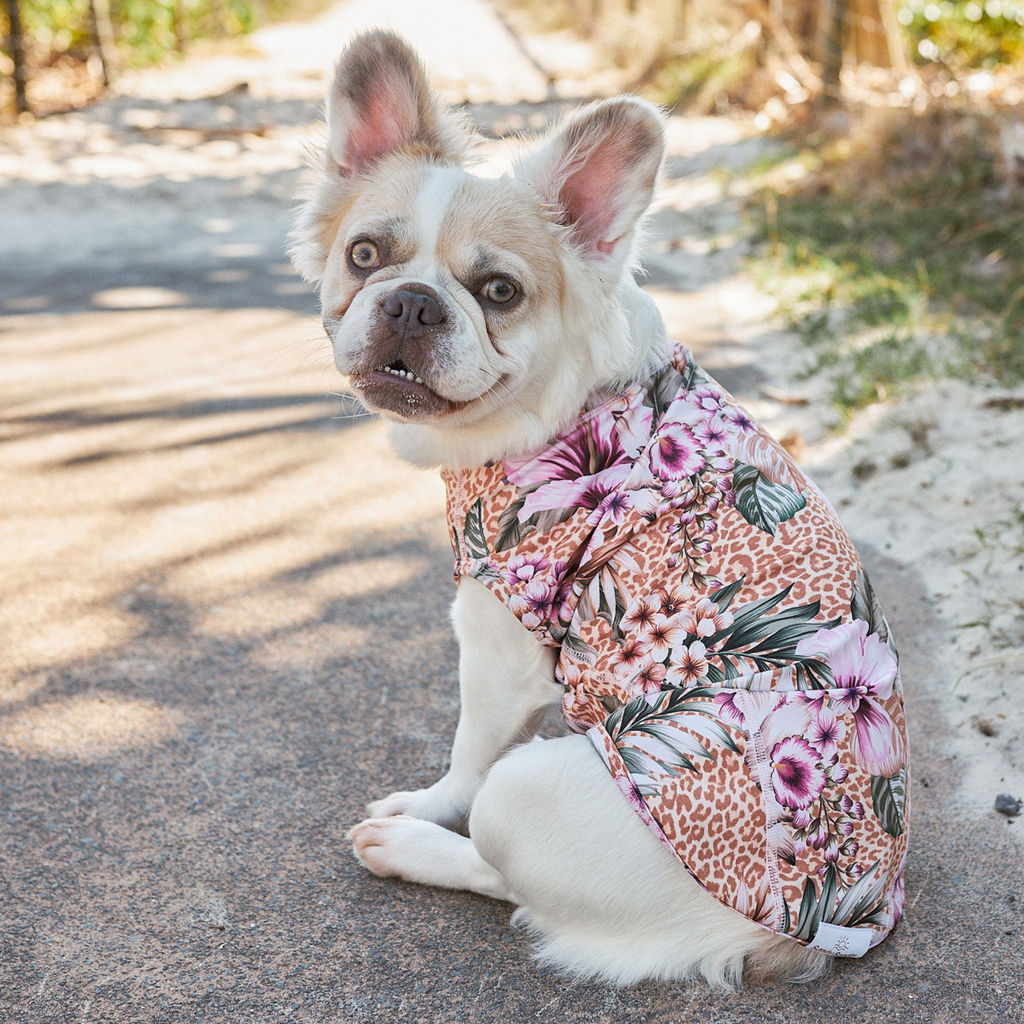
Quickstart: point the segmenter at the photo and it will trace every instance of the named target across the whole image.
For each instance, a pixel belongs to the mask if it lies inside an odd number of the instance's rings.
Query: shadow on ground
[[[1002,818],[955,825],[958,766],[946,750],[947,731],[932,693],[949,678],[933,640],[938,630],[913,572],[868,551],[868,566],[901,640],[914,749],[913,853],[907,874],[908,915],[895,937],[861,963],[839,963],[833,977],[808,990],[772,985],[726,996],[689,986],[648,983],[621,992],[564,979],[530,961],[528,940],[508,927],[509,907],[479,898],[377,880],[358,868],[343,839],[368,798],[431,781],[443,771],[457,715],[456,654],[446,619],[451,563],[436,477],[405,469],[389,454],[380,424],[361,419],[320,422],[305,400],[310,378],[264,372],[244,395],[116,404],[103,389],[140,387],[148,372],[126,357],[156,314],[121,314],[122,340],[114,352],[117,381],[91,384],[73,403],[61,388],[21,394],[21,413],[8,419],[1,493],[20,548],[8,544],[5,621],[17,658],[4,669],[0,715],[0,771],[4,780],[0,856],[3,868],[0,1016],[9,1020],[405,1022],[884,1021],[957,1022],[1019,1019],[1020,978],[998,947],[1020,942],[1021,873]],[[185,345],[168,367],[167,390],[183,393],[197,353]],[[288,327],[284,321],[262,335],[269,354]],[[36,347],[57,357],[62,343],[39,335]],[[71,320],[85,331],[93,316]]]

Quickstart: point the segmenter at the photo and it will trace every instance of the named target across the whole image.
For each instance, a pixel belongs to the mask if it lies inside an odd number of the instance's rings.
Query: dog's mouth
[[[464,407],[468,402],[448,399],[434,392],[416,372],[399,359],[375,368],[360,371],[350,374],[351,383],[369,407],[406,420],[414,419],[434,418],[452,413]]]

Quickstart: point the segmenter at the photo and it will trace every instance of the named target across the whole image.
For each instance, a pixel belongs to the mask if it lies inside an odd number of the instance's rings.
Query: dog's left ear
[[[664,149],[664,132],[661,114],[651,103],[625,95],[584,108],[554,130],[549,140],[536,154],[518,167],[516,177],[533,185],[546,205],[555,209],[554,218],[568,230],[569,239],[587,259],[617,270],[629,255],[635,227],[652,200]]]
[[[368,171],[381,159],[391,153],[407,150],[447,162],[460,161],[467,140],[460,122],[434,96],[420,61],[408,45],[392,32],[376,31],[358,36],[341,55],[327,100],[328,148],[329,157],[342,177],[351,177]]]

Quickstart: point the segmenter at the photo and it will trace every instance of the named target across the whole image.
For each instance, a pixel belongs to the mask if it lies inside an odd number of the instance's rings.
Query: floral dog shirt
[[[904,713],[896,650],[856,552],[829,504],[780,447],[679,346],[670,365],[620,393],[593,395],[573,425],[537,452],[470,470],[444,471],[457,578],[467,574],[487,585],[543,644],[560,649],[556,670],[568,727],[587,734],[636,812],[701,885],[725,904],[768,929],[836,955],[861,955],[891,932],[902,912],[909,790]]]

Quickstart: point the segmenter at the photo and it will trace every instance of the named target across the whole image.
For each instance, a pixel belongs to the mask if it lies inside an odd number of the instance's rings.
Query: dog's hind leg
[[[562,688],[554,682],[555,650],[543,647],[506,606],[476,579],[463,577],[451,615],[460,644],[459,670],[461,711],[453,745],[449,772],[431,787],[413,792],[398,792],[367,806],[372,819],[402,814],[452,827],[461,826],[489,768],[508,748],[533,736],[545,710],[560,700]]]
[[[586,736],[568,736],[517,747],[495,764],[473,804],[468,828],[477,851],[514,893],[521,908],[515,917],[537,936],[540,958],[574,974],[599,977],[622,986],[648,977],[676,981],[702,974],[713,986],[727,988],[739,983],[746,964],[756,973],[809,981],[828,967],[829,957],[769,932],[723,904],[700,887],[630,807]]]
[[[430,822],[406,816],[394,816],[380,819],[368,819],[355,826],[349,833],[356,856],[365,867],[381,877],[398,877],[409,882],[472,891],[488,897],[515,902],[515,898],[498,871],[482,859],[470,839]]]

